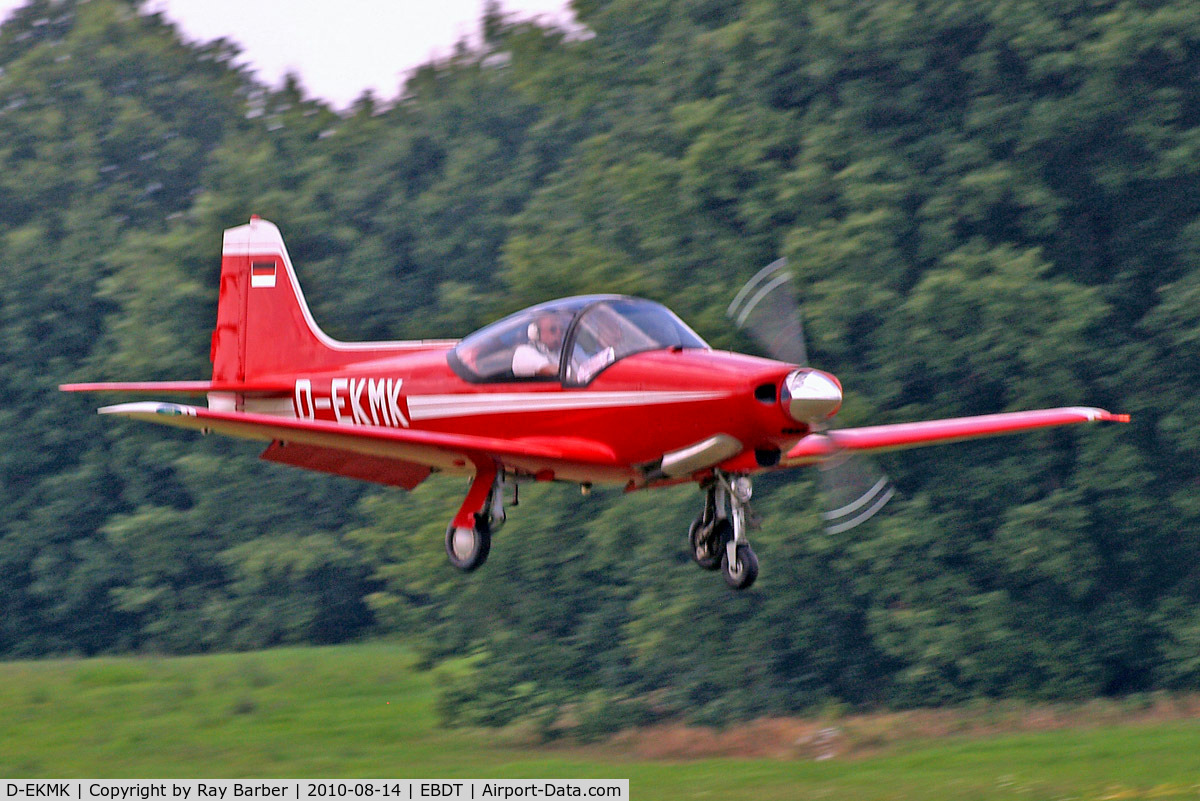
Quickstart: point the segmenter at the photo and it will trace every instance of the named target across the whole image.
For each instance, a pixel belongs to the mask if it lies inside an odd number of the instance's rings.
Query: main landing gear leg
[[[726,541],[733,536],[732,525],[726,515],[725,506],[726,490],[716,479],[712,479],[701,487],[705,490],[705,502],[701,513],[691,524],[688,537],[691,556],[698,566],[705,570],[716,570],[720,568],[722,554]]]
[[[506,521],[503,503],[503,486],[504,474],[493,461],[477,463],[475,478],[457,514],[447,529],[445,544],[450,564],[464,572],[470,572],[481,566],[486,560],[490,552],[491,534]]]
[[[744,476],[731,476],[719,471],[703,487],[706,492],[704,508],[689,530],[689,543],[692,557],[701,568],[708,570],[721,570],[727,584],[734,590],[748,589],[758,576],[758,561],[746,537],[748,504],[752,491],[750,479]]]

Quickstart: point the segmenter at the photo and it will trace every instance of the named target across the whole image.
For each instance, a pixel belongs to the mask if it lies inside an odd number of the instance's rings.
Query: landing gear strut
[[[704,508],[689,528],[689,544],[692,558],[704,570],[720,569],[727,584],[734,590],[745,590],[753,584],[758,574],[758,561],[746,538],[748,504],[752,491],[749,478],[744,476],[731,476],[719,471],[704,487],[706,494]],[[730,510],[726,514],[726,501]]]
[[[447,529],[445,541],[446,551],[451,565],[464,572],[471,572],[485,563],[490,551],[492,533],[500,528],[506,520],[503,492],[504,484],[504,472],[491,463],[477,465],[476,476],[458,513]]]

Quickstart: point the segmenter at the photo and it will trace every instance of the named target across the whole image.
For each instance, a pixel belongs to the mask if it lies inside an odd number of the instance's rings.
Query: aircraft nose
[[[798,422],[809,423],[832,417],[839,410],[842,400],[842,389],[840,383],[833,375],[814,369],[800,369],[792,372],[784,380],[781,393],[781,402],[784,409],[790,417]]]

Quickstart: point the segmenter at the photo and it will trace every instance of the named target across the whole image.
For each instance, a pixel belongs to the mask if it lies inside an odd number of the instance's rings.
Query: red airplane
[[[434,471],[473,476],[464,501],[447,529],[445,544],[451,564],[463,571],[475,570],[488,558],[492,532],[505,521],[505,487],[532,480],[617,485],[631,491],[693,481],[705,490],[704,506],[688,532],[693,558],[703,569],[721,569],[729,586],[741,590],[754,583],[759,565],[746,537],[752,474],[806,465],[834,466],[853,454],[921,446],[1068,424],[1130,419],[1099,408],[1070,407],[847,429],[824,428],[842,403],[842,387],[833,375],[806,366],[798,318],[790,321],[771,303],[787,296],[787,274],[780,261],[763,270],[742,290],[731,309],[740,324],[764,336],[777,360],[714,350],[664,305],[617,294],[573,297],[537,305],[488,325],[464,339],[347,343],[329,338],[313,321],[277,226],[257,217],[224,233],[218,312],[211,346],[212,378],[208,381],[67,384],[61,390],[207,395],[207,407],[165,402],[138,402],[102,407],[98,412],[267,442],[266,460],[412,490]],[[885,479],[870,479],[826,518],[832,531],[845,530],[873,515],[893,494]]]

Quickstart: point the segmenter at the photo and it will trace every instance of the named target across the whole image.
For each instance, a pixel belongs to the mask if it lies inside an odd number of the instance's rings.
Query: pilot
[[[559,357],[567,321],[564,315],[548,312],[539,315],[528,327],[529,342],[518,346],[513,352],[512,371],[516,377],[555,376],[559,373]]]

